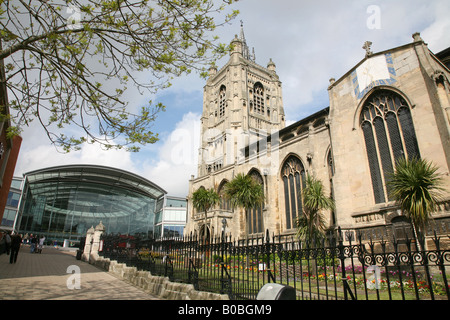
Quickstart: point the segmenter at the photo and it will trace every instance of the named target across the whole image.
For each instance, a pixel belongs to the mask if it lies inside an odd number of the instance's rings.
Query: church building
[[[264,68],[256,63],[254,52],[249,51],[242,27],[241,34],[232,40],[233,48],[228,62],[221,69],[211,68],[204,90],[198,168],[197,176],[189,180],[188,219],[184,234],[216,236],[224,230],[234,238],[259,237],[268,230],[270,234],[295,235],[297,217],[302,214],[303,204],[301,194],[307,174],[322,181],[326,193],[335,200],[335,210],[324,212],[329,230],[336,230],[339,226],[349,238],[355,239],[357,231],[362,234],[363,239],[401,238],[411,234],[411,225],[389,196],[386,181],[398,157],[420,157],[430,161],[437,166],[447,188],[437,211],[434,215],[429,229],[441,234],[450,234],[450,94],[448,60],[448,50],[436,55],[432,53],[418,33],[413,34],[413,42],[375,54],[370,51],[370,42],[365,42],[366,57],[338,79],[330,79],[328,90],[329,106],[286,127],[282,95],[282,84],[276,72],[276,65],[271,59]],[[263,186],[265,200],[263,204],[247,212],[242,208],[233,208],[224,196],[224,186],[239,173],[251,175]],[[192,203],[192,194],[201,187],[215,190],[221,198],[220,204],[208,211],[206,219],[204,212],[197,212]]]

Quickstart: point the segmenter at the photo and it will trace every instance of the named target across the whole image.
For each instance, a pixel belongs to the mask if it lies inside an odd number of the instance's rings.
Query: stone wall
[[[112,260],[99,257],[95,260],[91,260],[90,263],[102,269],[106,270],[111,274],[118,278],[144,290],[146,292],[167,300],[229,300],[228,295],[199,291],[195,290],[193,284],[178,283],[169,281],[169,277],[153,276],[149,271],[138,271],[136,267],[127,267],[125,264]]]

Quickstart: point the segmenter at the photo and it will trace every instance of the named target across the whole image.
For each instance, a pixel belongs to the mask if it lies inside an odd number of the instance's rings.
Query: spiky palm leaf
[[[229,199],[232,206],[236,206],[244,208],[246,212],[255,207],[262,204],[264,200],[264,191],[262,185],[249,175],[245,175],[241,173],[235,176],[232,180],[225,185],[225,196]],[[245,230],[248,232],[248,228],[246,226]]]
[[[300,239],[313,241],[322,239],[325,234],[326,226],[326,221],[321,211],[335,208],[334,200],[332,198],[325,196],[322,181],[308,175],[305,182],[305,187],[302,192],[303,207],[303,211],[297,219],[297,235]]]
[[[192,194],[192,197],[193,205],[197,210],[205,212],[207,211],[214,206],[220,201],[220,198],[218,194],[212,188],[208,189],[208,190],[203,187],[200,187],[199,189]]]
[[[424,159],[415,158],[409,159],[402,158],[397,161],[395,170],[388,183],[391,195],[400,206],[405,215],[410,219],[415,226],[422,230],[426,225],[432,212],[435,211],[442,191],[444,190],[442,186],[442,178],[437,172],[438,168],[430,162]]]
[[[215,192],[213,188],[207,189],[201,187],[194,192],[193,192],[192,196],[192,200],[194,208],[200,211],[204,212],[204,228],[203,240],[205,241],[206,234],[207,216],[207,211],[212,208],[219,203],[220,199],[219,195]]]
[[[251,177],[251,176],[240,173],[235,176],[231,181],[226,184],[225,189],[225,195],[230,201],[233,206],[237,206],[242,207],[247,210],[261,204],[264,200],[264,194],[262,186]]]

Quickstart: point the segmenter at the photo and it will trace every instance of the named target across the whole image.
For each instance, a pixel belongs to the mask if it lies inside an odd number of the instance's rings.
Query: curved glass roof
[[[51,183],[57,181],[69,182],[82,184],[91,182],[92,183],[124,188],[154,198],[158,198],[167,193],[166,191],[147,179],[130,172],[120,169],[97,165],[66,165],[64,166],[59,166],[46,168],[33,171],[23,174],[27,177],[29,184],[40,183]]]
[[[157,199],[165,195],[166,191],[150,181],[135,174],[119,169],[96,165],[65,165],[32,171],[25,174],[30,191],[34,198],[44,196],[48,200],[46,204],[48,210],[50,205],[54,212],[68,211],[80,215],[85,215],[91,213],[97,217],[103,214],[108,216],[127,215],[135,212],[143,206],[148,198]]]

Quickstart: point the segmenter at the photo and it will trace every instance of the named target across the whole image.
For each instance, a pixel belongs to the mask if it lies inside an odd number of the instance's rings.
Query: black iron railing
[[[103,244],[100,255],[157,275],[168,277],[171,281],[189,283],[197,290],[227,294],[232,299],[255,299],[262,286],[269,282],[284,284],[295,288],[298,299],[332,299],[385,300],[450,299],[449,287],[447,275],[450,268],[450,250],[442,248],[443,241],[435,235],[429,249],[424,251],[424,245],[416,247],[413,240],[406,240],[401,247],[396,239],[390,242],[382,240],[363,243],[360,236],[355,243],[351,238],[344,241],[339,230],[337,237],[318,243],[308,243],[299,241],[293,237],[269,235],[268,233],[263,237],[235,241],[226,236],[213,238],[206,241],[192,236],[176,239],[153,240],[137,235],[103,235],[101,239]]]

